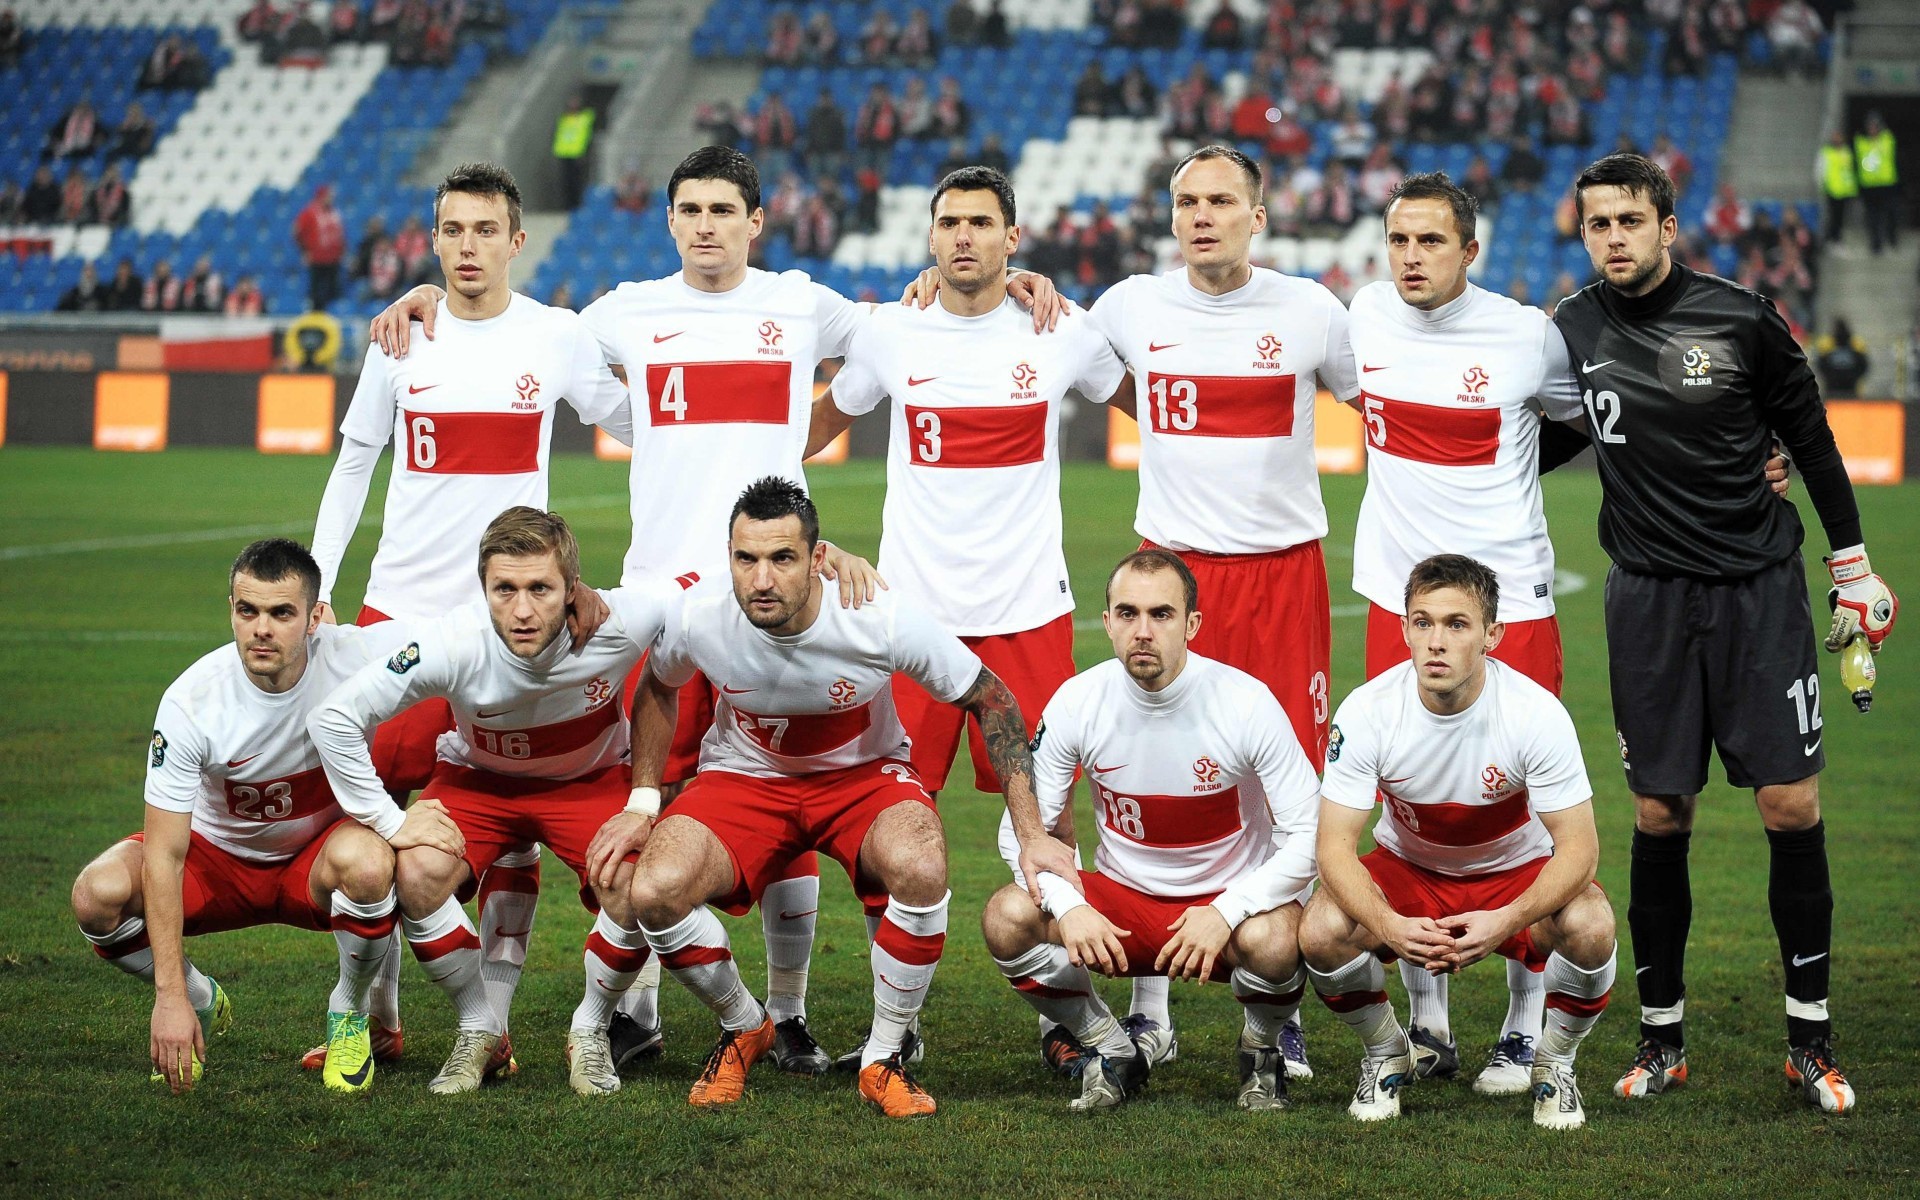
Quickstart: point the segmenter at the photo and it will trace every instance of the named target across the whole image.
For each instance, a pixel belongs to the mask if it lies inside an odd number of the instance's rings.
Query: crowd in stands
[[[389,45],[395,64],[443,66],[451,63],[461,39],[472,36],[496,52],[503,46],[510,15],[505,0],[332,0],[331,4],[302,0],[280,7],[271,0],[257,0],[239,16],[236,29],[242,39],[257,46],[262,62],[293,66],[325,63],[331,46],[346,43],[380,42]]]
[[[969,0],[955,0],[945,13],[944,33],[936,33],[928,9],[912,8],[903,22],[884,9],[877,9],[853,39],[842,39],[828,10],[817,9],[803,21],[794,11],[781,9],[770,21],[761,60],[769,66],[827,66],[850,65],[927,67],[933,65],[943,46],[981,46],[997,49],[1011,44],[1011,30],[1000,0],[993,0],[984,14]]]
[[[39,154],[41,161],[26,184],[0,183],[0,228],[17,225],[126,225],[132,213],[127,182],[133,163],[151,153],[156,140],[157,125],[138,100],[130,102],[118,121],[110,121],[84,98],[66,110],[46,132]],[[141,72],[140,88],[199,88],[208,82],[205,58],[192,44],[173,36],[162,40]],[[89,173],[83,164],[102,154],[106,160],[97,178]]]
[[[145,280],[137,273],[131,258],[120,259],[110,280],[100,280],[93,262],[84,264],[79,281],[59,299],[57,311],[81,313],[118,312],[225,314],[231,316],[260,315],[263,305],[257,281],[250,276],[244,277],[231,289],[226,288],[221,274],[215,269],[210,256],[201,255],[188,275],[177,274],[171,262],[162,260]]]

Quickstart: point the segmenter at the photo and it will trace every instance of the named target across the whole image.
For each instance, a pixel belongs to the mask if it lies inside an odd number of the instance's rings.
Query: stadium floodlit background
[[[334,952],[316,936],[262,929],[201,940],[194,955],[234,993],[240,1025],[215,1046],[206,1086],[185,1101],[153,1094],[143,1064],[150,996],[98,963],[72,927],[65,892],[80,864],[139,822],[142,755],[160,690],[223,633],[221,580],[240,543],[270,531],[308,537],[370,315],[414,279],[439,276],[424,239],[433,181],[460,160],[504,161],[527,191],[529,246],[513,270],[521,291],[578,308],[608,285],[677,269],[659,187],[685,151],[733,140],[761,161],[770,220],[760,263],[804,269],[851,296],[891,297],[925,262],[926,196],[945,165],[999,160],[1013,172],[1026,235],[1021,258],[1085,301],[1124,274],[1172,266],[1164,188],[1171,160],[1199,140],[1234,140],[1268,163],[1270,226],[1255,259],[1350,293],[1379,272],[1378,199],[1402,172],[1445,167],[1482,197],[1480,283],[1548,306],[1589,277],[1567,225],[1566,185],[1582,163],[1620,144],[1657,154],[1682,180],[1683,257],[1775,296],[1828,369],[1834,318],[1846,318],[1869,362],[1833,415],[1857,480],[1876,565],[1898,591],[1920,589],[1907,417],[1920,238],[1871,254],[1858,211],[1838,244],[1827,238],[1812,164],[1826,128],[1853,133],[1875,108],[1908,146],[1920,145],[1920,23],[1903,0],[1862,0],[1850,17],[1790,0],[1192,0],[941,1],[351,0],[300,7],[232,0],[0,1],[0,506],[0,600],[13,618],[0,643],[0,997],[0,1192],[65,1194],[132,1185],[157,1194],[628,1190],[645,1195],[1303,1192],[1782,1194],[1813,1179],[1863,1195],[1913,1194],[1919,1153],[1915,976],[1911,630],[1893,635],[1874,713],[1853,714],[1827,658],[1828,798],[1838,899],[1834,995],[1842,1053],[1863,1108],[1847,1121],[1807,1112],[1779,1085],[1779,971],[1765,909],[1764,849],[1745,797],[1715,782],[1696,838],[1691,1020],[1699,1047],[1691,1089],[1642,1108],[1604,1095],[1634,1041],[1629,987],[1581,1055],[1591,1123],[1574,1144],[1537,1135],[1523,1108],[1454,1086],[1416,1088],[1397,1128],[1360,1131],[1343,1114],[1358,1047],[1310,1000],[1305,1015],[1318,1076],[1277,1120],[1254,1123],[1231,1108],[1234,1005],[1217,989],[1175,989],[1182,1053],[1141,1103],[1097,1123],[1067,1119],[1065,1091],[1038,1068],[1031,1018],[988,961],[972,922],[1005,871],[990,849],[994,802],[955,789],[944,803],[954,852],[954,930],[927,1017],[936,1120],[901,1130],[862,1113],[849,1082],[756,1075],[756,1100],[735,1114],[692,1114],[683,1093],[712,1037],[707,1016],[667,986],[668,1053],[656,1074],[595,1105],[567,1092],[558,1052],[585,929],[568,884],[551,870],[514,1025],[524,1071],[506,1086],[448,1105],[423,1090],[451,1035],[446,1004],[410,966],[403,987],[409,1054],[363,1101],[340,1103],[294,1067],[319,1025]],[[1607,713],[1592,472],[1575,467],[1548,479],[1573,710],[1599,797],[1603,884],[1623,899],[1629,812]],[[1099,660],[1098,583],[1132,539],[1133,475],[1110,467],[1105,418],[1076,413],[1065,492],[1083,665]],[[552,496],[581,530],[589,575],[611,581],[627,541],[626,471],[562,421]],[[813,983],[813,1018],[830,1052],[845,1048],[864,1022],[869,990],[859,909],[830,876]],[[882,432],[859,425],[850,462],[809,472],[831,534],[870,553],[878,541]],[[1346,582],[1360,477],[1329,473],[1337,698],[1359,682],[1360,620]],[[346,233],[327,320],[308,315],[315,282],[296,228],[326,187]],[[1455,986],[1463,1055],[1481,1054],[1504,1004],[1494,970]],[[581,193],[554,154],[556,124],[577,93],[596,114]],[[364,528],[340,593],[358,595],[376,531]],[[759,935],[743,925],[737,944],[749,979],[760,979]]]

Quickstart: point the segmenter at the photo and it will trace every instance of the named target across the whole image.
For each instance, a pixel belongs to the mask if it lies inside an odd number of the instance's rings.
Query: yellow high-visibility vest
[[[595,117],[594,111],[588,107],[576,112],[563,113],[557,121],[553,143],[553,155],[558,158],[579,158],[585,154],[591,138]]]
[[[1856,178],[1853,151],[1848,147],[1828,144],[1821,148],[1821,171],[1824,190],[1829,198],[1839,200],[1856,197],[1858,193],[1858,183]]]
[[[1891,130],[1884,130],[1876,136],[1856,135],[1854,142],[1857,177],[1860,187],[1885,187],[1894,185],[1898,181],[1895,158],[1895,141]]]

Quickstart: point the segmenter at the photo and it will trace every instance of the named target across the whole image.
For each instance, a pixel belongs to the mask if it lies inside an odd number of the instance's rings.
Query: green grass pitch
[[[939,1195],[1154,1196],[1913,1195],[1920,1190],[1915,799],[1918,628],[1895,633],[1872,715],[1854,714],[1825,655],[1826,806],[1837,899],[1833,991],[1842,1058],[1861,1095],[1858,1116],[1824,1119],[1784,1089],[1781,974],[1765,903],[1767,845],[1748,798],[1717,779],[1704,799],[1692,857],[1696,910],[1690,958],[1692,1085],[1648,1104],[1626,1105],[1607,1094],[1634,1044],[1637,1014],[1626,950],[1614,1003],[1580,1056],[1590,1125],[1572,1136],[1535,1131],[1524,1099],[1477,1098],[1463,1082],[1415,1087],[1391,1128],[1361,1128],[1344,1115],[1359,1047],[1311,998],[1304,1013],[1317,1078],[1295,1088],[1292,1111],[1250,1118],[1232,1107],[1236,1005],[1222,987],[1173,989],[1182,1057],[1156,1074],[1144,1101],[1091,1121],[1066,1111],[1069,1089],[1038,1065],[1033,1014],[999,978],[977,935],[978,909],[1007,875],[992,847],[997,802],[955,789],[942,804],[952,851],[953,929],[924,1022],[931,1053],[920,1075],[942,1106],[935,1119],[898,1127],[867,1111],[844,1076],[808,1082],[759,1069],[750,1101],[725,1114],[694,1113],[684,1095],[714,1037],[710,1018],[669,982],[665,1059],[611,1099],[583,1100],[567,1090],[561,1052],[587,925],[566,872],[549,859],[539,923],[514,1016],[522,1073],[477,1096],[438,1100],[424,1086],[451,1043],[451,1009],[411,964],[403,977],[407,1054],[364,1098],[336,1099],[296,1063],[321,1035],[335,952],[326,936],[267,928],[197,939],[190,952],[232,992],[238,1024],[213,1046],[204,1086],[184,1099],[157,1093],[144,1062],[151,994],[94,958],[66,909],[70,879],[93,854],[140,823],[143,758],[159,693],[180,669],[225,638],[223,571],[241,543],[269,531],[307,538],[329,461],[204,450],[145,456],[17,448],[0,451],[0,712],[0,1193],[191,1195]],[[1562,567],[1586,585],[1562,597],[1568,703],[1581,731],[1603,836],[1600,876],[1624,921],[1630,813],[1609,718],[1600,609],[1605,563],[1594,538],[1595,477],[1573,472],[1548,479],[1547,500]],[[1133,477],[1074,464],[1063,488],[1084,666],[1108,653],[1094,620],[1104,568],[1132,545]],[[843,1051],[865,1026],[871,990],[860,910],[829,863],[811,990],[811,1019],[830,1052]],[[554,463],[554,504],[577,524],[590,579],[613,582],[629,536],[623,466],[563,457]],[[1346,579],[1361,479],[1328,478],[1337,700],[1359,682],[1361,621]],[[1860,490],[1874,563],[1896,588],[1920,589],[1920,488]],[[812,472],[828,534],[870,554],[877,543],[883,474],[875,463]],[[1475,1068],[1505,1007],[1501,971],[1491,964],[1454,981],[1454,1028]],[[339,599],[353,612],[375,539],[367,527],[353,547]],[[747,979],[765,983],[757,918],[732,925]],[[1808,512],[1810,588],[1825,542]]]

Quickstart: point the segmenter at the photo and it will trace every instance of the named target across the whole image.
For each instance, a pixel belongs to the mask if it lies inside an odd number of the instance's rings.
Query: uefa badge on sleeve
[[[1045,734],[1044,718],[1037,725],[1033,736],[1028,745],[1030,755],[1038,752]]]
[[[418,642],[411,642],[395,654],[387,663],[388,670],[397,675],[403,675],[412,669],[421,660]]]
[[[150,745],[150,767],[157,768],[163,766],[168,744],[164,734],[159,730],[155,728]]]
[[[1343,743],[1343,735],[1338,725],[1331,726],[1326,756],[1328,763],[1337,762],[1341,754]]]

